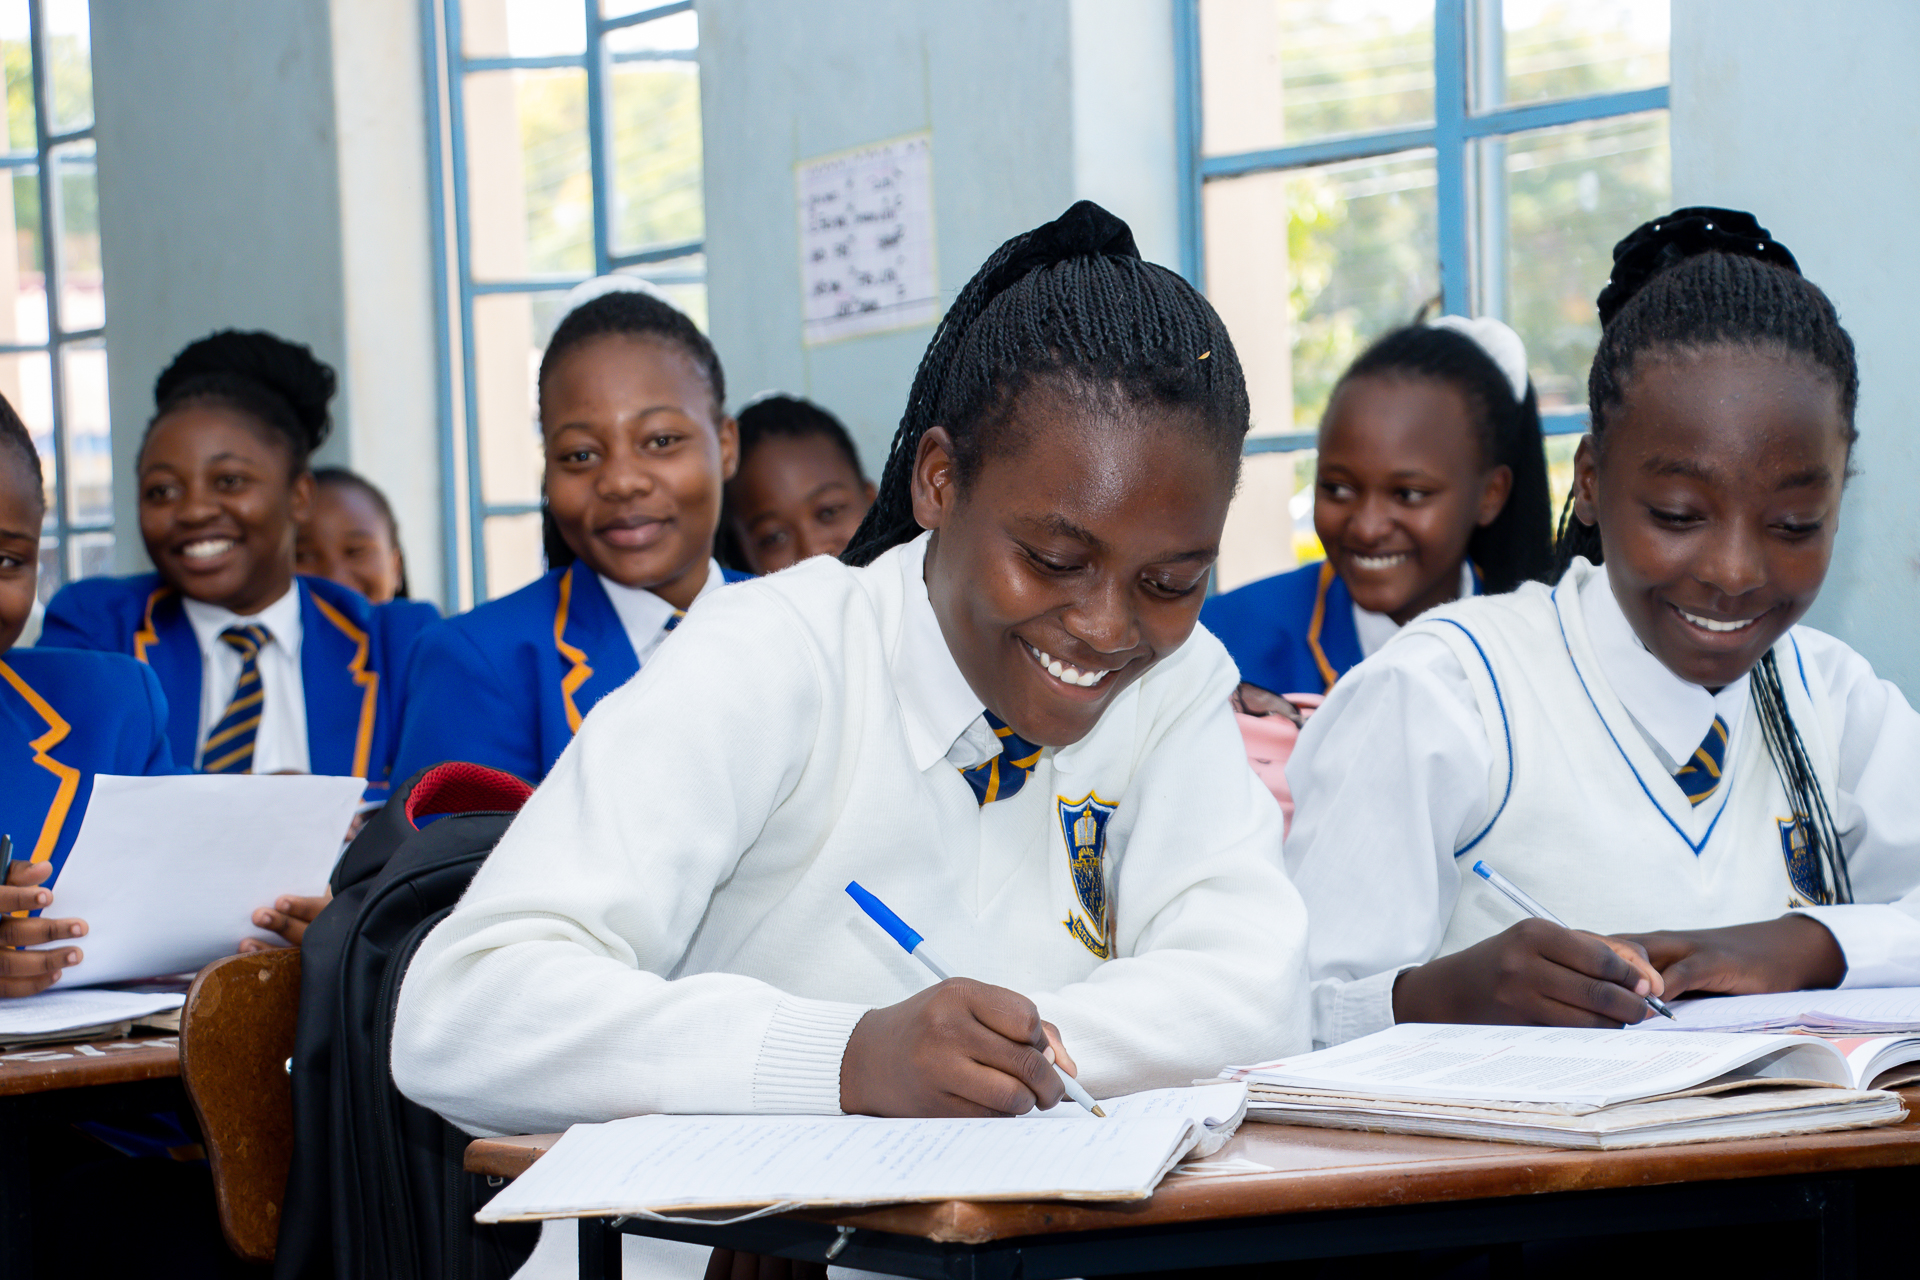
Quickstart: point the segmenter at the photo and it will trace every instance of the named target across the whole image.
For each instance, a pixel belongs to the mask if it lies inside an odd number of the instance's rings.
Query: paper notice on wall
[[[931,136],[925,133],[805,161],[796,166],[803,295],[803,335],[809,346],[870,333],[929,324],[938,318],[931,174]]]

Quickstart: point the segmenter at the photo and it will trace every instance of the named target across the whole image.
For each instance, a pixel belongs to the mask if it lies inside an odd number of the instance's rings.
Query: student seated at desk
[[[1448,316],[1388,332],[1359,356],[1338,381],[1322,420],[1317,445],[1314,522],[1326,559],[1221,594],[1208,601],[1200,620],[1225,643],[1247,683],[1274,694],[1323,694],[1348,670],[1381,647],[1401,627],[1429,608],[1484,591],[1498,594],[1548,572],[1551,546],[1550,508],[1539,418],[1521,339],[1498,319]]]
[[[843,423],[823,408],[799,397],[770,393],[752,400],[738,412],[740,466],[726,485],[722,535],[736,566],[755,574],[770,573],[816,555],[838,555],[845,549],[874,500],[876,488],[865,476],[854,444]]]
[[[1858,382],[1853,346],[1830,301],[1747,213],[1688,208],[1641,227],[1616,248],[1613,278],[1598,300],[1604,328],[1590,375],[1591,434],[1581,442],[1558,583],[1448,605],[1413,624],[1339,683],[1303,732],[1288,771],[1298,806],[1286,857],[1311,911],[1316,1040],[1334,1044],[1403,1020],[1614,1026],[1650,1016],[1642,995],[1920,984],[1920,721],[1901,693],[1840,640],[1795,624],[1813,603],[1829,567],[1851,455]],[[1582,933],[1528,918],[1471,871],[1482,860]]]
[[[1305,1047],[1304,915],[1279,865],[1279,809],[1246,767],[1227,704],[1236,673],[1221,645],[1195,624],[1237,476],[1249,405],[1234,347],[1213,308],[1175,273],[1141,260],[1125,223],[1087,202],[1002,246],[955,298],[919,367],[876,503],[843,561],[820,557],[723,592],[689,616],[683,635],[599,706],[411,966],[397,1008],[392,1069],[402,1091],[474,1133],[542,1131],[648,1112],[991,1116],[1056,1105],[1063,1093],[1047,1055],[1076,1070],[1096,1096],[1187,1082],[1230,1063]],[[857,879],[969,975],[937,984],[848,898]],[[669,1274],[698,1274],[702,1254],[680,1245],[628,1243],[628,1257]],[[534,1265],[572,1268],[542,1249]]]
[[[365,478],[341,466],[314,469],[315,493],[310,515],[297,527],[294,562],[299,573],[326,578],[357,591],[375,605],[409,597],[405,563],[396,518],[384,493]]]
[[[11,406],[0,396],[0,739],[0,832],[11,837],[15,859],[0,886],[0,949],[0,997],[28,996],[56,982],[64,969],[82,959],[80,949],[11,950],[85,936],[84,921],[12,915],[49,907],[54,894],[41,886],[59,869],[79,830],[93,773],[143,776],[175,772],[165,735],[167,704],[152,671],[121,655],[49,649],[14,650],[35,601],[41,530],[46,504],[40,461],[30,436]]]
[[[696,600],[747,575],[722,568],[713,560],[724,482],[736,470],[737,424],[724,413],[725,381],[717,353],[688,317],[641,280],[613,275],[578,287],[544,354],[538,377],[540,419],[546,457],[543,494],[548,572],[528,586],[433,627],[422,639],[412,669],[396,770],[403,776],[451,759],[488,765],[536,782],[545,776],[593,706],[648,662]]]

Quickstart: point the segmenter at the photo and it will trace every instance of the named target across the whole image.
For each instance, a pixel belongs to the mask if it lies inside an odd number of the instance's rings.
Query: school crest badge
[[[1795,899],[1789,903],[1789,907],[1825,903],[1825,895],[1821,887],[1821,876],[1814,860],[1807,821],[1803,815],[1796,814],[1792,819],[1775,819],[1780,837],[1784,862]]]
[[[1104,859],[1108,826],[1117,806],[1100,800],[1094,792],[1076,802],[1058,796],[1058,809],[1077,906],[1062,923],[1069,933],[1094,955],[1103,960],[1111,958],[1111,901]]]

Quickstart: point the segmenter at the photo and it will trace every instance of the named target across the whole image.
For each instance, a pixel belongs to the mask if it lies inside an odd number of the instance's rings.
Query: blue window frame
[[[1505,309],[1507,141],[1566,127],[1666,111],[1670,97],[1665,83],[1510,104],[1506,93],[1512,75],[1503,41],[1503,0],[1434,0],[1431,23],[1431,118],[1252,149],[1207,151],[1204,103],[1202,10],[1210,3],[1270,4],[1272,0],[1174,0],[1178,143],[1182,185],[1180,210],[1181,270],[1194,284],[1206,288],[1206,192],[1209,186],[1262,175],[1315,171],[1357,162],[1406,157],[1431,168],[1433,238],[1437,243],[1437,296],[1443,312],[1496,315]],[[1247,453],[1285,452],[1313,448],[1314,432],[1298,429],[1250,437]],[[1577,402],[1547,408],[1543,400],[1543,425],[1551,435],[1584,432],[1587,413]],[[1655,8],[1664,29],[1664,6],[1640,5],[1642,11]],[[1410,13],[1421,7],[1407,3],[1397,8]],[[1664,158],[1664,121],[1659,143]]]
[[[700,209],[697,54],[692,0],[634,8],[634,0],[567,0],[420,0],[426,68],[430,214],[436,233],[438,387],[445,605],[451,610],[510,590],[537,572],[539,463],[525,361],[543,345],[559,296],[590,276],[632,271],[676,294],[698,320],[704,315],[703,221]],[[645,75],[670,73],[680,80],[676,112],[653,112],[622,86]],[[528,342],[485,350],[503,319]],[[662,178],[659,140],[660,131],[683,162]],[[501,397],[500,374],[521,386]],[[624,128],[638,116],[645,127]]]
[[[111,446],[106,401],[105,312],[98,217],[89,18],[85,0],[12,0],[0,4],[0,41],[7,87],[6,133],[0,156],[8,181],[0,194],[0,221],[9,233],[9,260],[0,265],[0,327],[0,388],[25,422],[41,457],[48,506],[42,530],[38,595],[44,602],[66,581],[112,570]]]

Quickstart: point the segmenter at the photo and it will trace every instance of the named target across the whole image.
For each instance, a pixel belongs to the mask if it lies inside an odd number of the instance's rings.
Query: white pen
[[[954,972],[931,953],[922,936],[908,926],[883,903],[856,882],[848,882],[847,892],[865,912],[897,942],[942,982],[954,976]],[[1067,1096],[1097,1117],[1105,1118],[1106,1114],[1083,1086],[1056,1062],[1052,1064],[1063,1085]]]
[[[1471,870],[1529,915],[1571,930],[1570,926],[1512,882],[1482,861],[1476,861]],[[1654,1011],[1670,1019],[1675,1019],[1674,1013],[1662,1000],[1650,994],[1643,997],[1647,1005]]]

